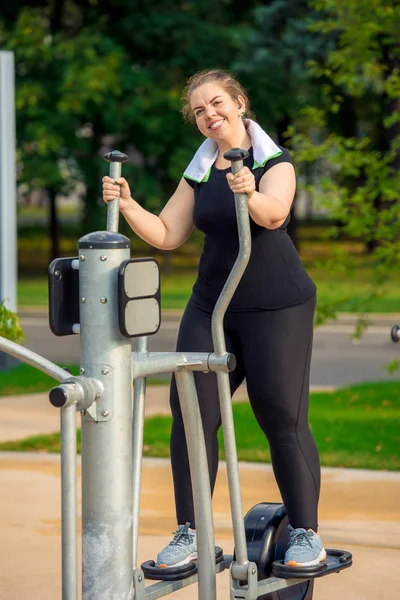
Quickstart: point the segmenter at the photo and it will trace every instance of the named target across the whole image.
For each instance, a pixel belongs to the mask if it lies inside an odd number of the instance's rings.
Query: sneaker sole
[[[197,552],[191,554],[182,561],[174,564],[173,565],[169,565],[161,563],[156,565],[157,568],[173,568],[182,566],[187,564],[190,562],[197,560]]]
[[[322,549],[322,550],[317,558],[317,559],[310,561],[301,563],[295,562],[297,561],[292,560],[284,564],[287,566],[292,567],[305,567],[317,565],[321,562],[326,559],[327,555],[325,549]]]

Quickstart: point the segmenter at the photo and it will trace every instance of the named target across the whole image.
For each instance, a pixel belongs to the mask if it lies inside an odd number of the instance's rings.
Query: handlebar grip
[[[125,154],[117,150],[114,150],[104,155],[105,160],[111,163],[115,162],[124,163],[128,161],[128,156]]]
[[[223,154],[224,158],[232,162],[231,163],[232,174],[236,174],[243,166],[243,160],[249,156],[249,152],[247,150],[239,148],[233,148]]]
[[[224,153],[224,158],[232,162],[236,162],[242,160],[242,161],[249,156],[249,152],[247,150],[239,148],[232,148],[232,149]]]

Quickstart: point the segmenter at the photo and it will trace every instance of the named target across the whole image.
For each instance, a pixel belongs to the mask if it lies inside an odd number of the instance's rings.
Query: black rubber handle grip
[[[232,149],[224,153],[224,158],[232,162],[236,162],[242,160],[243,160],[249,156],[249,152],[247,150],[239,148],[232,148]]]
[[[65,404],[67,401],[67,397],[63,389],[59,387],[56,387],[51,390],[49,394],[50,402],[54,407],[58,408],[62,408]]]
[[[128,156],[125,154],[117,150],[114,150],[104,155],[105,160],[109,162],[117,162],[124,163],[128,161]]]

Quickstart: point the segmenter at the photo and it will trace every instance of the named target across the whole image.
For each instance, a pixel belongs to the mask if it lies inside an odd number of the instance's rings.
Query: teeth
[[[211,125],[210,126],[211,129],[215,129],[219,127],[223,122],[223,120],[219,120],[221,121],[216,122]]]

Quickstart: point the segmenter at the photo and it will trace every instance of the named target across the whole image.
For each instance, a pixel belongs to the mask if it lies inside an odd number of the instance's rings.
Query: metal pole
[[[133,568],[137,568],[138,545],[140,510],[141,485],[142,467],[143,443],[144,420],[145,414],[145,402],[146,382],[146,378],[139,378],[135,380],[134,387],[133,421],[132,428],[132,466],[133,488]],[[137,353],[147,353],[147,337],[139,337],[137,341]]]
[[[17,311],[17,296],[16,292],[17,282],[16,203],[16,158],[15,154],[16,142],[15,119],[15,84],[14,53],[6,51],[0,51],[0,300],[12,313]],[[0,369],[6,369],[14,365],[14,361],[6,354],[0,353]]]
[[[17,358],[28,364],[29,364],[45,373],[57,380],[60,381],[70,378],[70,373],[47,359],[24,347],[0,336],[0,350]]]
[[[14,53],[1,50],[0,55],[0,302],[3,301],[9,310],[16,312],[16,298],[17,266],[16,237],[16,159],[15,152],[16,140],[15,123],[14,62]]]
[[[78,600],[78,544],[77,521],[77,456],[76,425],[76,404],[60,410],[61,432],[61,486],[62,524],[62,600]]]
[[[199,600],[216,600],[216,575],[214,534],[209,471],[201,416],[193,372],[182,370],[176,372],[175,375],[184,425],[188,452],[192,484],[195,515],[197,530],[196,528],[197,539]]]
[[[130,258],[130,240],[123,235],[110,231],[87,234],[79,242],[80,265],[79,274],[81,340],[81,370],[84,375],[102,381],[104,392],[94,405],[87,410],[82,418],[82,578],[83,600],[115,599],[122,600],[132,600],[133,593],[132,546],[132,399],[131,344],[120,332],[118,321],[118,270],[122,261]],[[108,227],[115,230],[117,218],[108,219]],[[128,157],[122,155],[118,161],[123,163]]]
[[[121,170],[122,164],[128,160],[127,156],[117,150],[115,150],[105,155],[105,159],[110,162],[109,177],[115,180],[119,179],[121,176]],[[118,232],[119,218],[119,206],[120,200],[119,195],[116,198],[108,203],[107,218],[107,231]]]
[[[230,387],[228,374],[218,371],[217,376],[221,413],[229,488],[233,530],[234,534],[236,562],[241,568],[243,579],[247,574],[248,557],[244,524],[239,473]],[[238,225],[239,247],[239,255],[217,302],[212,315],[212,335],[215,352],[217,356],[226,354],[225,336],[223,326],[223,317],[231,299],[249,261],[251,250],[251,235],[248,211],[248,200],[246,194],[234,194]],[[232,161],[232,173],[237,173],[243,166],[243,159],[249,153],[239,149],[234,149],[223,156]]]
[[[82,419],[82,512],[83,600],[97,600],[104,598],[123,600],[131,600],[133,587],[132,566],[132,408],[131,343],[120,334],[118,326],[118,297],[117,274],[121,262],[129,258],[129,240],[118,234],[100,232],[83,237],[79,243],[79,252],[82,257],[79,286],[81,301],[80,319],[81,327],[81,368],[86,376],[100,380],[104,387],[104,393],[96,405],[87,410]]]

